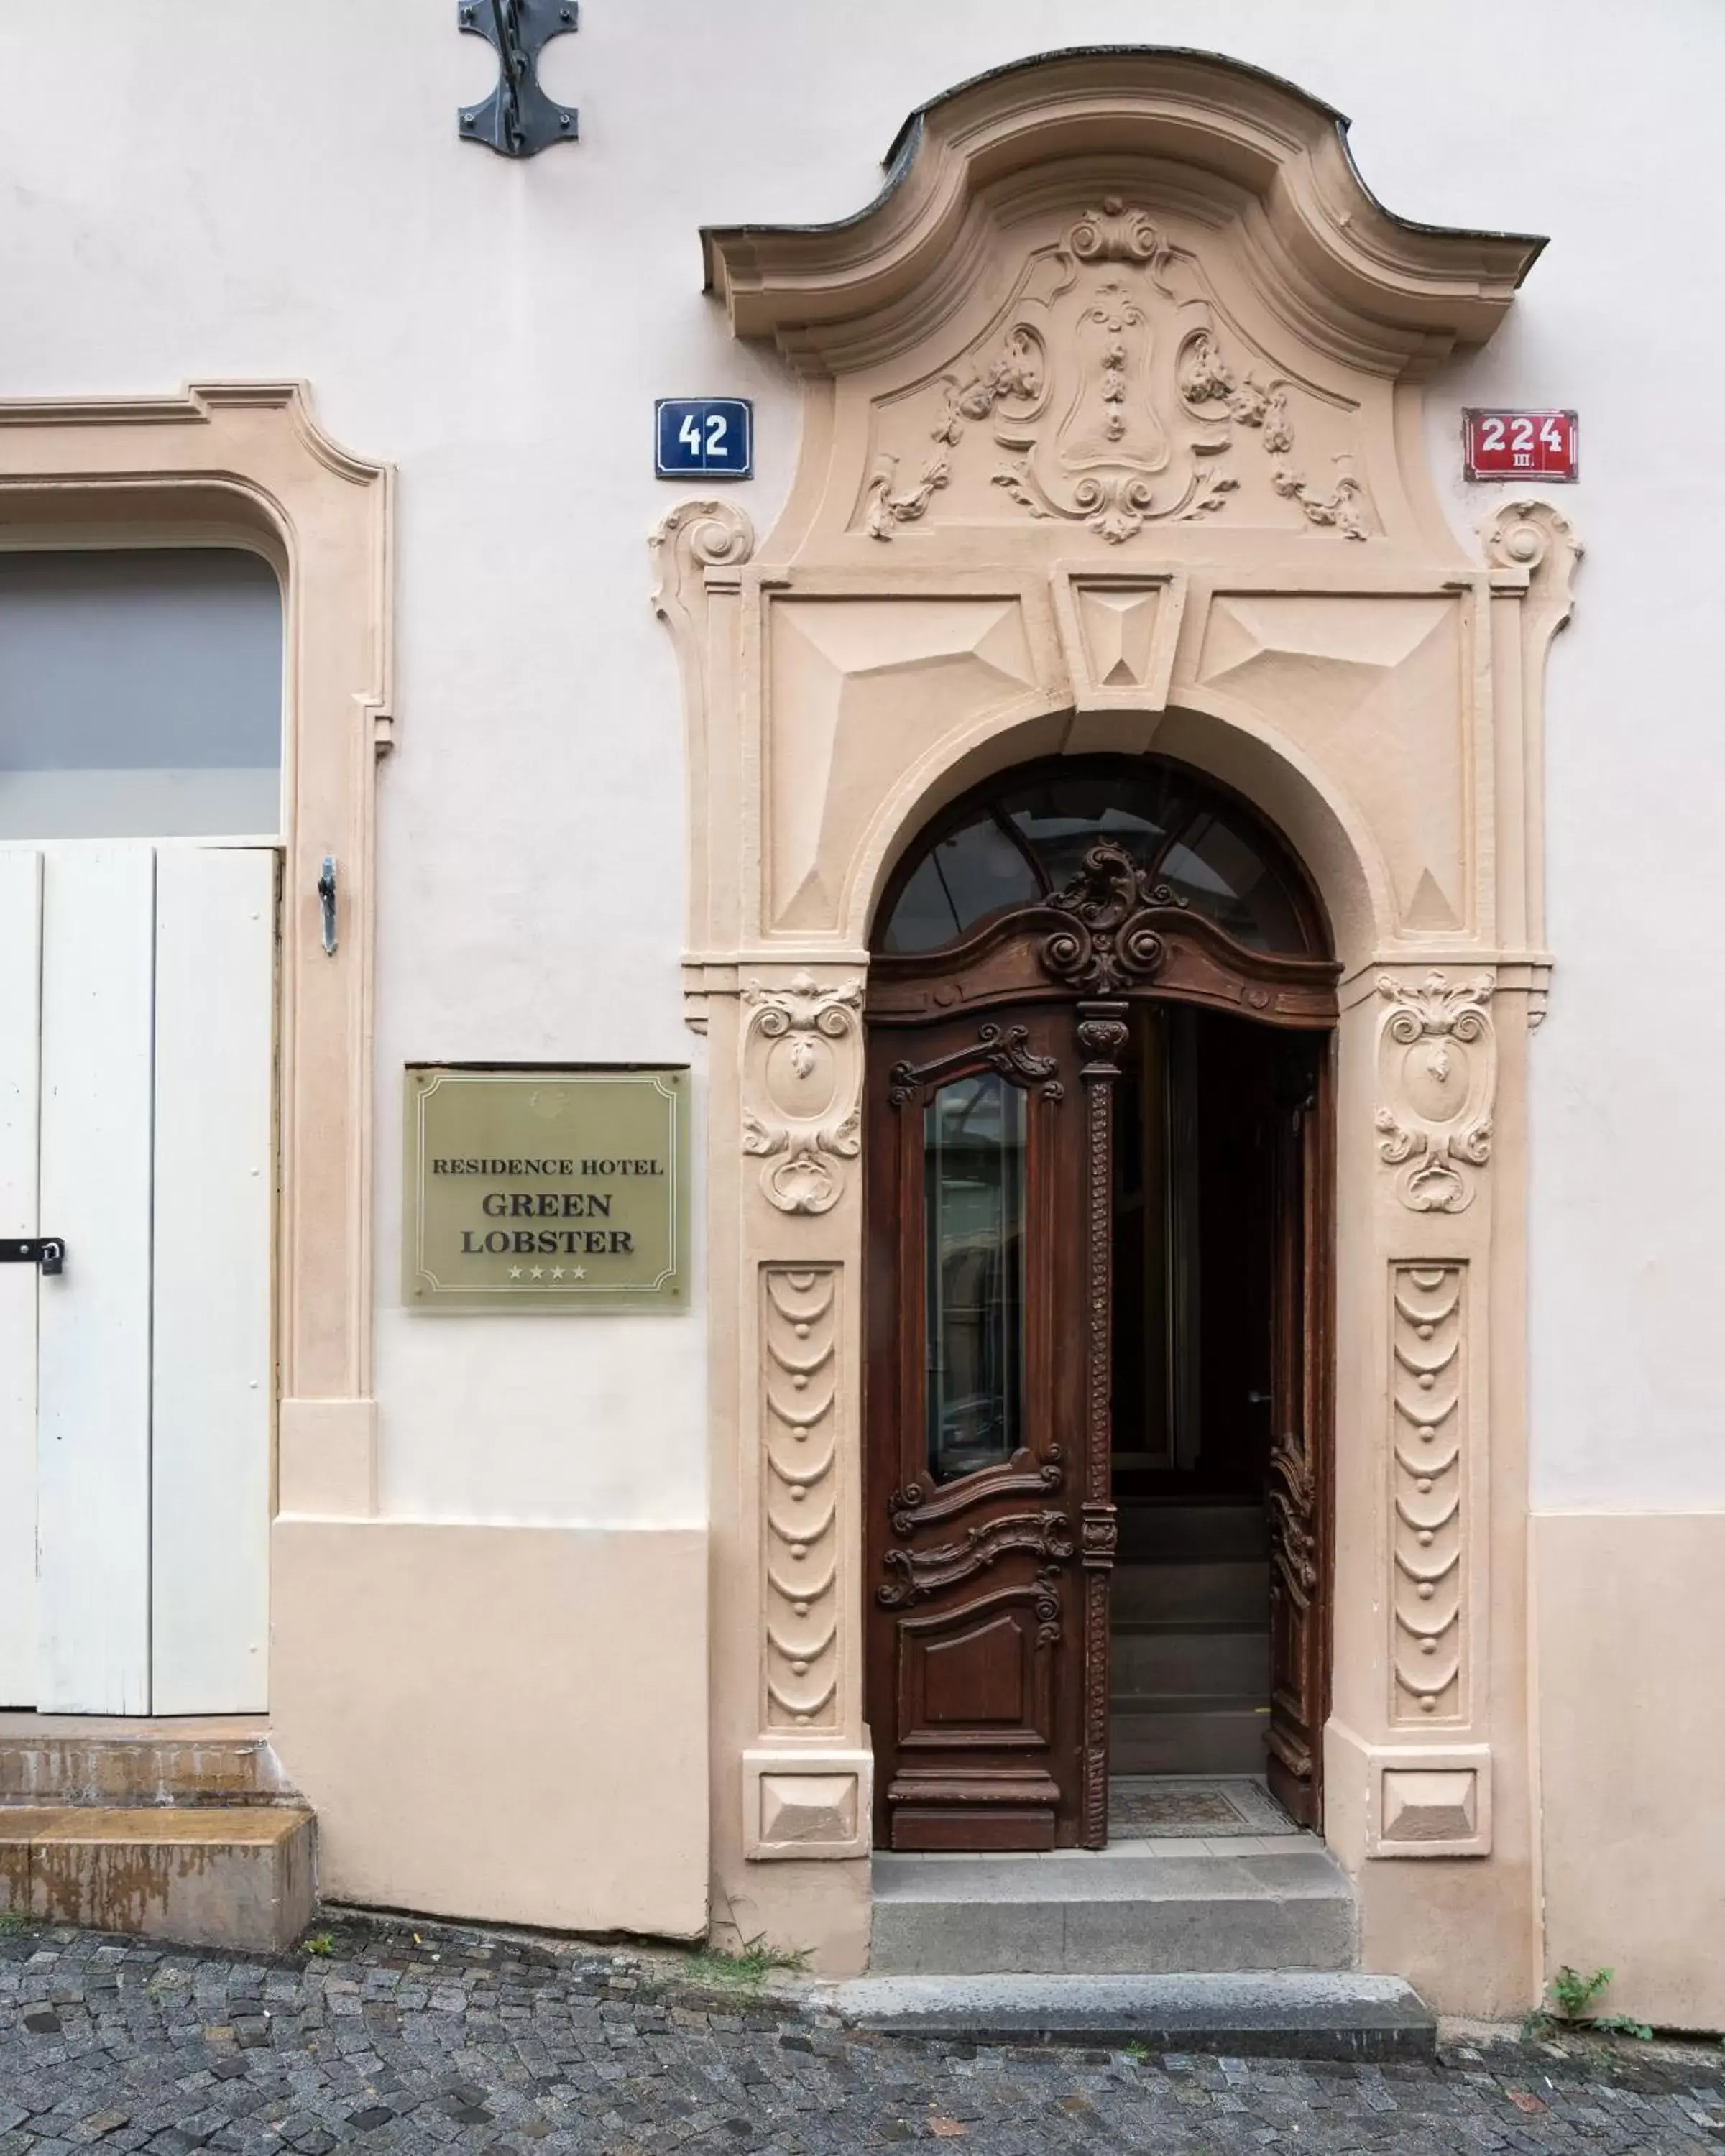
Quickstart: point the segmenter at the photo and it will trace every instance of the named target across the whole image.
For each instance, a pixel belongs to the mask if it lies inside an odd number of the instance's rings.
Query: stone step
[[[315,1911],[314,1820],[310,1810],[278,1806],[151,1807],[64,1806],[0,1808],[0,1915],[199,1945],[268,1952],[285,1948],[305,1928]]]
[[[1100,1974],[1351,1969],[1356,1955],[1356,1913],[1350,1885],[1324,1846],[1309,1836],[1290,1836],[1277,1853],[1152,1855],[1129,1841],[1100,1852],[1062,1851],[1024,1856],[959,1856],[877,1852],[873,1861],[874,1907],[870,1969],[872,1975]]]
[[[1261,1700],[1234,1696],[1174,1697],[1117,1696],[1110,1700],[1109,1768],[1115,1775],[1260,1774],[1264,1771],[1270,1714]]]
[[[298,1802],[263,1731],[218,1722],[151,1727],[117,1724],[110,1731],[69,1717],[0,1716],[0,1806],[68,1804],[116,1807],[208,1804],[252,1804]]]
[[[1260,1558],[1197,1562],[1128,1560],[1112,1568],[1111,1613],[1116,1623],[1158,1622],[1268,1624],[1269,1573],[1268,1563]]]
[[[1129,1498],[1120,1505],[1118,1549],[1121,1558],[1192,1562],[1263,1559],[1268,1555],[1268,1523],[1263,1505],[1133,1503]]]
[[[1269,1637],[1267,1630],[1249,1625],[1127,1625],[1113,1627],[1110,1661],[1110,1691],[1120,1695],[1235,1694],[1266,1702],[1269,1693]]]
[[[1397,1977],[1349,1973],[1183,1974],[1157,1976],[873,1976],[830,1985],[824,1999],[847,2024],[881,2032],[977,2043],[1050,2044],[1337,2061],[1378,2061],[1430,2059],[1435,2055],[1436,2018],[1409,1985]]]

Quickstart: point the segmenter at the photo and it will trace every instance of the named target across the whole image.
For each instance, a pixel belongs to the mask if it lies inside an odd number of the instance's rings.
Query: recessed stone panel
[[[760,1780],[761,1839],[767,1842],[824,1844],[852,1840],[857,1832],[858,1784],[855,1775],[764,1774]]]
[[[1035,679],[1020,603],[993,597],[976,599],[788,598],[775,601],[769,613],[771,742],[764,777],[768,850],[766,909],[773,928],[829,929],[836,926],[845,869],[881,793],[933,745],[993,708],[1011,705]]]
[[[1471,1770],[1430,1772],[1389,1770],[1384,1773],[1383,1795],[1384,1837],[1388,1840],[1410,1842],[1446,1841],[1471,1837],[1477,1830],[1477,1775]]]

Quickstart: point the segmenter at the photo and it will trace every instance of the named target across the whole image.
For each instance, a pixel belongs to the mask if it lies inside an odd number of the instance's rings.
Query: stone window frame
[[[393,470],[343,450],[317,424],[307,384],[295,380],[194,382],[178,395],[0,400],[0,547],[13,549],[234,546],[269,561],[282,585],[284,803],[277,1022],[279,1183],[275,1257],[277,1512],[367,1517],[376,1511],[375,1405],[372,1387],[372,1033],[376,762],[393,744]],[[337,860],[339,928],[336,953],[325,953],[316,882],[326,855]]]

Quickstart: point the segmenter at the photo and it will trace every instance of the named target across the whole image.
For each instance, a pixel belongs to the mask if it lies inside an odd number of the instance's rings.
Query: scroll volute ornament
[[[1497,1063],[1496,1039],[1489,1007],[1496,983],[1486,975],[1452,983],[1443,972],[1432,972],[1418,985],[1380,975],[1378,991],[1389,1007],[1380,1028],[1378,1046],[1379,1105],[1375,1119],[1380,1158],[1399,1170],[1396,1188],[1404,1204],[1414,1212],[1460,1213],[1472,1202],[1476,1178],[1473,1172],[1489,1160]]]
[[[1063,891],[1047,901],[1050,909],[1070,916],[1070,926],[1058,930],[1042,944],[1041,963],[1050,977],[1089,998],[1113,997],[1153,978],[1163,963],[1166,948],[1150,917],[1157,911],[1181,906],[1184,903],[1168,885],[1155,883],[1125,850],[1112,841],[1101,841],[1087,851],[1081,875]]]
[[[743,1152],[762,1160],[761,1188],[770,1204],[785,1214],[824,1214],[845,1194],[846,1166],[860,1153],[863,1051],[861,983],[855,979],[824,987],[803,971],[781,988],[752,982],[742,998],[747,1011],[743,1039],[744,1075]]]

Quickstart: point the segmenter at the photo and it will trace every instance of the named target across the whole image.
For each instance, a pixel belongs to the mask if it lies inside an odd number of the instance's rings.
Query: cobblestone
[[[1173,2156],[1296,2149],[1317,2156],[1451,2156],[1456,2151],[1664,2156],[1725,2148],[1725,2056],[1714,2046],[1455,2043],[1435,2066],[1336,2066],[889,2039],[844,2028],[798,1988],[721,1989],[685,1956],[357,1921],[326,1935],[332,1951],[271,1963],[167,1949],[64,1931],[0,1938],[0,2156],[235,2151],[235,2156],[449,2150],[457,2156],[818,2156],[941,2140],[999,2156],[1092,2148]]]

